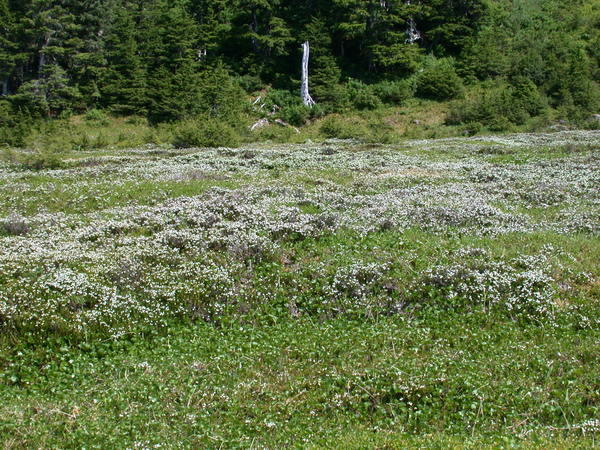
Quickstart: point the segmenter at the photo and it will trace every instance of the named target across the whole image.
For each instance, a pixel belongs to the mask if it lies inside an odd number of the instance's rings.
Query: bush
[[[245,92],[228,73],[223,66],[218,66],[213,69],[203,72],[200,78],[200,97],[195,108],[200,113],[216,119],[223,120],[232,125],[239,122],[241,114],[244,112],[244,107],[247,103],[247,98]]]
[[[302,101],[299,94],[295,94],[287,90],[281,90],[275,89],[269,91],[266,96],[264,100],[264,108],[268,111],[283,109],[285,108],[298,106],[302,105]]]
[[[373,91],[379,98],[383,102],[387,104],[402,105],[407,100],[413,97],[415,93],[415,83],[413,78],[400,81],[384,81],[373,85]]]
[[[59,169],[64,167],[64,164],[61,153],[48,150],[43,151],[37,151],[33,154],[29,154],[19,161],[22,167],[32,170],[38,170]]]
[[[457,74],[452,59],[447,59],[432,60],[426,65],[423,71],[418,75],[416,92],[418,96],[438,100],[446,100],[458,97],[463,92],[463,84],[461,79]]]
[[[234,129],[227,124],[217,120],[209,118],[197,118],[187,120],[179,123],[174,130],[172,143],[176,148],[199,147],[236,147],[240,144],[238,135]]]
[[[246,91],[250,93],[258,91],[263,88],[263,83],[261,79],[258,75],[252,75],[249,74],[237,77],[236,80],[240,87]]]
[[[525,77],[519,76],[511,80],[511,92],[513,105],[519,109],[525,111],[530,116],[534,117],[542,113],[546,105],[537,87],[533,81]]]
[[[375,89],[371,86],[367,85],[360,81],[351,79],[346,86],[348,96],[352,104],[356,109],[363,110],[365,109],[370,110],[376,109],[382,106],[382,102],[375,93]]]
[[[31,118],[14,110],[11,104],[7,101],[0,101],[0,146],[4,145],[16,147],[21,147],[25,145],[25,140],[29,133],[32,122]]]
[[[7,234],[13,236],[21,236],[25,235],[30,232],[30,227],[26,219],[16,214],[13,214],[8,217],[2,222],[2,230]]]
[[[108,117],[104,111],[97,109],[92,109],[88,111],[87,111],[84,117],[86,121],[91,122],[96,122],[102,125],[107,125],[108,123]]]
[[[361,139],[368,135],[368,130],[361,124],[352,124],[345,121],[340,116],[329,116],[323,120],[319,130],[321,134],[328,138],[349,139]]]
[[[348,90],[345,85],[339,84],[330,84],[332,85],[318,87],[317,85],[313,90],[314,97],[318,105],[322,106],[324,111],[328,113],[337,113],[342,112],[350,108],[352,105]]]
[[[323,120],[319,130],[321,134],[327,138],[348,139],[356,139],[364,142],[381,143],[391,143],[396,140],[396,136],[393,131],[393,127],[379,120],[373,120],[367,123],[354,119],[345,120],[340,116],[332,115]]]
[[[522,125],[529,119],[545,112],[545,104],[537,89],[530,80],[520,78],[513,81],[513,84],[501,83],[494,86],[485,84],[469,98],[455,103],[451,108],[447,120],[447,124],[464,124],[478,122],[486,126],[492,131],[504,131],[509,129],[514,125]]]
[[[311,108],[308,107],[302,104],[299,105],[291,106],[284,109],[279,114],[280,118],[286,122],[296,126],[301,126],[305,124],[308,120],[311,115]]]

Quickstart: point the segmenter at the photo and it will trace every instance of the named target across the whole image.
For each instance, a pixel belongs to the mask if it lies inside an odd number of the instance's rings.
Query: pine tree
[[[136,38],[136,24],[132,14],[126,10],[119,8],[116,13],[112,24],[110,24],[106,39],[106,55],[107,67],[103,74],[100,88],[103,104],[119,114],[135,114],[142,115],[146,113],[147,105],[146,87],[147,88],[146,72],[141,59]]]
[[[15,43],[11,40],[14,26],[14,18],[9,9],[7,0],[0,0],[0,95],[7,95],[9,87],[9,77],[13,70],[15,65],[16,49]]]
[[[198,39],[196,24],[187,10],[184,2],[169,2],[165,0],[156,0],[148,7],[142,20],[141,41],[141,51],[147,62],[148,78],[148,107],[150,119],[155,122],[178,120],[196,112],[199,93],[199,67],[197,43]]]
[[[198,40],[199,56],[202,62],[211,62],[220,56],[221,48],[224,41],[231,31],[232,26],[231,22],[234,15],[231,2],[224,0],[190,0],[189,4],[189,8],[198,26]]]

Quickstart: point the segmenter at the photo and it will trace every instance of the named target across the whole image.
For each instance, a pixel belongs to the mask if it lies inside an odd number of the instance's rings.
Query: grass
[[[528,447],[530,442],[541,446],[555,439],[574,446],[591,444],[594,436],[585,436],[576,426],[583,414],[594,415],[598,387],[594,369],[598,365],[597,331],[583,337],[551,328],[535,326],[520,327],[479,312],[468,314],[430,314],[417,319],[385,318],[376,321],[306,320],[247,325],[237,323],[218,328],[206,325],[175,326],[163,335],[132,339],[128,344],[90,349],[63,348],[21,388],[6,390],[2,396],[3,433],[9,446],[94,446],[169,445],[176,443],[182,447],[254,446],[273,448],[289,445],[327,447],[351,444],[357,436],[365,445],[387,442],[392,447],[429,445],[432,434],[442,449],[466,441],[468,446],[500,444]]]
[[[349,111],[341,115],[333,115],[313,120],[299,128],[299,133],[292,128],[274,124],[255,132],[247,131],[248,126],[255,121],[254,117],[244,116],[236,132],[242,143],[264,142],[269,143],[303,143],[308,140],[320,142],[329,137],[344,138],[351,138],[374,143],[397,143],[407,139],[434,139],[465,135],[465,126],[449,126],[444,124],[452,103],[411,98],[403,106],[385,106],[373,111]],[[24,148],[34,152],[49,153],[58,153],[63,158],[83,152],[89,155],[106,153],[116,149],[128,149],[145,145],[163,146],[173,144],[176,126],[165,124],[152,127],[144,117],[114,117],[102,111],[92,110],[86,114],[76,115],[66,119],[38,123],[26,137]],[[539,125],[525,125],[513,128],[515,132],[540,129]],[[324,131],[324,125],[333,119],[336,123],[331,135]],[[489,134],[489,130],[481,129],[480,134]]]
[[[597,372],[600,361],[600,242],[598,238],[596,177],[599,136],[591,131],[546,135],[489,136],[383,145],[338,141],[281,146],[260,144],[237,149],[170,150],[165,148],[70,150],[60,168],[36,170],[11,162],[0,166],[0,426],[2,447],[169,448],[594,448],[600,431],[600,387]]]

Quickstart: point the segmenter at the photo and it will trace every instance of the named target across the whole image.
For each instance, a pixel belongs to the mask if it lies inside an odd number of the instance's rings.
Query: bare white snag
[[[0,95],[3,96],[7,96],[8,94],[8,79],[7,79],[3,81],[0,81]]]
[[[421,39],[421,35],[416,26],[416,24],[413,18],[411,17],[408,22],[408,28],[406,33],[407,35],[406,43],[410,44],[414,44],[416,42]]]
[[[316,104],[310,95],[309,90],[309,64],[310,50],[309,43],[308,41],[303,44],[302,74],[301,89],[301,95],[304,105],[311,107]]]

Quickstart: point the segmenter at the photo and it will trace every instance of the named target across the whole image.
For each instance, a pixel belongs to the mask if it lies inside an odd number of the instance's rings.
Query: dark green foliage
[[[189,119],[177,124],[174,131],[173,144],[176,148],[201,147],[237,147],[239,144],[239,137],[231,126],[213,118],[207,117],[197,117],[199,118]]]
[[[351,80],[347,83],[346,88],[348,97],[354,107],[360,110],[365,109],[371,110],[379,108],[382,104],[381,100],[376,94],[375,89],[371,86],[365,84],[357,80]]]
[[[312,107],[308,107],[303,104],[299,95],[285,90],[271,90],[262,102],[262,107],[261,111],[265,114],[271,115],[295,126],[301,126],[311,119],[322,115],[322,109],[318,106]]]
[[[14,110],[11,104],[6,101],[0,100],[0,147],[9,146],[20,147],[24,145],[26,136],[28,135],[32,122],[32,120],[29,114],[24,114]]]
[[[535,85],[528,79],[519,77],[513,80],[512,84],[502,83],[495,85],[487,85],[476,92],[474,96],[460,101],[453,106],[447,120],[451,124],[464,124],[478,122],[487,126],[492,131],[506,131],[513,125],[522,125],[530,118],[542,114],[545,108],[544,102]]]
[[[136,25],[131,15],[127,14],[122,10],[118,10],[117,15],[111,26],[106,42],[107,69],[103,74],[100,90],[103,104],[117,113],[128,115],[145,114],[147,106],[147,75],[140,56],[138,43],[136,39]]]
[[[402,105],[407,100],[413,97],[415,93],[415,83],[413,78],[400,81],[384,81],[373,85],[374,92],[384,103],[394,105]]]
[[[82,108],[82,96],[78,88],[71,85],[67,73],[59,64],[46,65],[43,71],[43,78],[23,84],[16,95],[12,99],[17,106],[39,116],[57,117],[65,113],[71,112],[73,108]]]
[[[320,133],[324,136],[328,138],[351,139],[359,139],[367,134],[366,128],[361,124],[352,124],[345,121],[340,117],[334,115],[326,118],[322,123],[320,127]]]
[[[149,0],[141,3],[128,0],[0,0],[0,95],[6,95],[18,114],[55,118],[98,108],[120,115],[146,116],[153,124],[179,121],[202,113],[234,124],[249,106],[243,91],[256,93],[268,87],[298,95],[302,41],[311,42],[310,91],[323,113],[346,112],[351,109],[374,110],[383,104],[401,105],[416,93],[420,97],[443,101],[461,96],[464,86],[487,80],[510,80],[511,92],[503,97],[498,93],[489,94],[495,99],[483,102],[505,105],[494,109],[501,112],[515,106],[517,111],[504,116],[514,125],[539,115],[547,105],[558,112],[557,116],[583,125],[600,107],[600,15],[594,0],[579,0],[566,7],[564,2],[553,0],[488,1],[484,0],[425,0],[413,3],[402,0],[303,0],[291,3],[278,0]],[[299,126],[316,115],[295,103],[287,105],[279,114],[282,119]],[[418,30],[419,39],[408,40],[408,29]]]
[[[37,151],[24,157],[23,159],[19,161],[20,165],[24,168],[37,171],[51,169],[59,169],[65,167],[62,155],[58,152],[47,150]]]
[[[196,105],[190,105],[190,109],[227,122],[234,126],[240,120],[240,116],[244,110],[247,103],[246,94],[228,73],[223,66],[218,66],[204,71],[198,79],[199,86],[198,91],[199,96]]]
[[[418,96],[438,100],[446,100],[454,98],[461,94],[463,87],[462,81],[456,72],[452,60],[448,59],[430,59],[421,73],[418,75],[416,92]]]
[[[142,44],[142,50],[147,60],[148,84],[148,111],[149,119],[153,122],[172,121],[179,120],[198,112],[199,90],[200,86],[199,67],[195,47],[197,36],[197,29],[193,20],[182,4],[162,1],[155,1],[153,7],[144,12],[142,26],[142,33],[146,39]]]

